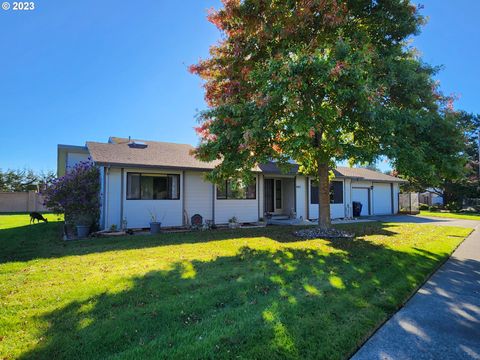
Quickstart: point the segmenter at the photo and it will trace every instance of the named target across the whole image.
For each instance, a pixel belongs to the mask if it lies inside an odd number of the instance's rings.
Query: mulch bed
[[[355,234],[350,232],[333,228],[325,228],[316,227],[312,228],[298,230],[293,232],[293,235],[299,237],[303,239],[308,239],[325,238],[329,239],[338,238],[354,238]]]

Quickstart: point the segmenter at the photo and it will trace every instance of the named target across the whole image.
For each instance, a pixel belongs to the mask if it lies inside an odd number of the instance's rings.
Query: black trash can
[[[355,202],[352,203],[353,209],[353,217],[359,217],[361,213],[362,209],[362,203],[353,201]]]

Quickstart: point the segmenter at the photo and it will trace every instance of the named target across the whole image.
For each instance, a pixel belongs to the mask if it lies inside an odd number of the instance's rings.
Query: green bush
[[[419,210],[429,210],[429,205],[421,203],[419,205]]]
[[[437,205],[433,205],[429,207],[428,206],[428,210],[432,212],[437,212],[439,211],[439,207]]]
[[[453,212],[457,212],[461,210],[462,206],[459,202],[455,201],[453,201],[449,203],[444,207],[448,210]]]

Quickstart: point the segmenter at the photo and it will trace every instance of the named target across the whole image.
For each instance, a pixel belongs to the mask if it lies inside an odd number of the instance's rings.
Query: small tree
[[[219,28],[223,35],[221,42],[210,49],[210,57],[189,68],[205,80],[205,97],[209,108],[200,114],[201,126],[196,129],[201,139],[195,155],[203,161],[222,160],[221,164],[209,175],[212,180],[238,176],[248,179],[254,166],[274,159],[286,171],[292,159],[300,165],[300,171],[319,180],[319,225],[330,226],[330,198],[329,179],[336,162],[346,160],[352,163],[370,163],[382,156],[388,157],[400,173],[412,174],[420,172],[437,173],[439,167],[455,167],[460,157],[458,143],[459,134],[451,117],[443,116],[443,111],[448,112],[448,99],[441,95],[432,77],[437,69],[425,64],[408,44],[410,37],[418,33],[424,19],[409,0],[380,1],[364,0],[295,0],[289,1],[223,0],[224,7],[209,14],[209,20]]]
[[[52,183],[43,193],[45,197],[45,206],[53,211],[57,213],[65,213],[65,222],[78,224],[83,223],[87,225],[98,224],[100,212],[100,181],[99,170],[91,161],[77,163],[65,176],[55,179]]]

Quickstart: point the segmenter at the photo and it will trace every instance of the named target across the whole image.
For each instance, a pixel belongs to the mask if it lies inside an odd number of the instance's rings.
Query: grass
[[[385,223],[367,223],[343,226],[358,234],[354,240],[298,240],[291,235],[292,227],[271,227],[259,229],[230,230],[86,240],[67,242],[60,240],[61,224],[50,215],[48,224],[28,225],[28,215],[0,216],[0,359],[76,359],[199,358],[342,359],[348,357],[384,320],[392,314],[469,233],[470,229],[424,225]]]
[[[420,215],[425,216],[437,217],[448,218],[456,219],[475,220],[480,220],[480,214],[478,213],[464,213],[442,212],[438,212],[426,211],[422,210],[421,212],[420,210]]]

